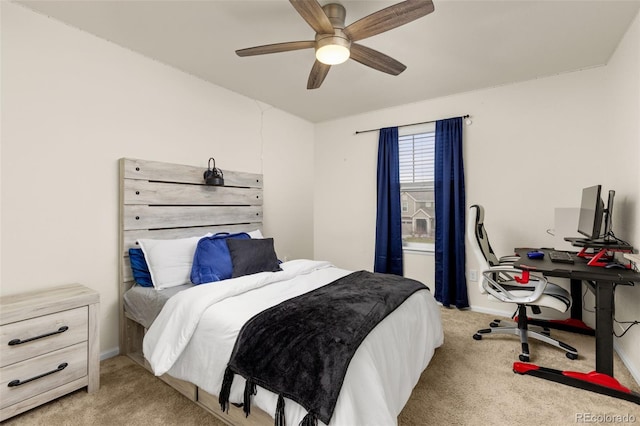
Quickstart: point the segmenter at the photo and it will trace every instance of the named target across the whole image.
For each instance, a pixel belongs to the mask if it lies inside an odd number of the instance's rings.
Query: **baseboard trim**
[[[511,318],[514,312],[515,311],[505,311],[494,309],[485,308],[483,307],[471,306],[469,309],[474,312],[504,317]]]
[[[119,347],[116,347],[100,353],[100,361],[103,361],[110,358],[117,356],[120,352]]]

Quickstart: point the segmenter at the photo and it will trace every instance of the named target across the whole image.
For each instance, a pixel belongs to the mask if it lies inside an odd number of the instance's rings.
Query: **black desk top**
[[[640,273],[632,270],[614,269],[607,269],[603,267],[593,266],[587,265],[587,260],[572,254],[574,260],[574,264],[556,262],[552,262],[549,257],[549,252],[553,250],[530,248],[516,248],[515,250],[520,259],[514,263],[515,267],[541,273],[547,276],[582,280],[605,281],[620,284],[630,284],[630,282],[640,282]],[[546,253],[542,259],[528,259],[527,252],[532,250],[540,250]]]

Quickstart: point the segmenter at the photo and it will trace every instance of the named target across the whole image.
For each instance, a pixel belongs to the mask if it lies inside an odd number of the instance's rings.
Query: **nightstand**
[[[83,387],[90,393],[99,389],[99,293],[77,283],[38,291],[0,297],[0,421],[6,419]]]

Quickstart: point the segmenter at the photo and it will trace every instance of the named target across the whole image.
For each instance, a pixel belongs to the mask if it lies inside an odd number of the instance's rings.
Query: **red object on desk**
[[[627,253],[632,251],[627,249],[603,248],[596,253],[587,253],[587,247],[583,247],[577,256],[587,259],[589,266],[595,266],[602,267],[606,266],[609,262],[613,261],[613,256],[607,254],[609,251]],[[631,265],[630,264],[626,265],[626,269],[631,269]]]

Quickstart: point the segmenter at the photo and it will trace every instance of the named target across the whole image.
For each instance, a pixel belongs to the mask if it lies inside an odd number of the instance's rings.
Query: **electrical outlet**
[[[469,277],[470,281],[475,282],[477,282],[478,277],[477,276],[477,270],[470,270],[469,273]]]

